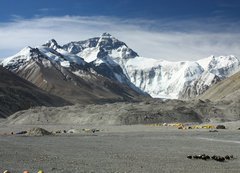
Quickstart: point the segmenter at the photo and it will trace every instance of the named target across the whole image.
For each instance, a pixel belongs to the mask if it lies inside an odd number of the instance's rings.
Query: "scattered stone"
[[[225,161],[225,158],[220,156],[219,155],[216,159],[216,161],[223,162]]]
[[[225,129],[227,128],[223,125],[218,125],[217,124],[216,129]]]
[[[27,132],[27,135],[32,136],[41,136],[48,135],[52,135],[52,133],[42,128],[34,128],[32,129]]]
[[[82,129],[82,131],[87,132],[92,132],[93,133],[101,131],[98,129]]]
[[[219,162],[223,162],[227,160],[233,159],[234,158],[233,155],[227,155],[223,157],[224,156],[220,156],[214,155],[210,157],[209,155],[203,154],[201,155],[192,155],[194,156],[188,155],[187,158],[190,159],[199,159],[203,160],[207,161],[205,160],[209,160],[211,159]]]
[[[98,129],[92,129],[92,131],[93,133],[101,131]]]
[[[225,159],[230,160],[230,156],[228,154],[227,156],[226,154]]]
[[[210,156],[207,155],[206,158],[208,161],[210,158]]]
[[[200,99],[199,100],[198,99],[199,103],[205,103],[205,101]]]
[[[215,158],[218,156],[213,155],[211,158],[215,160]]]
[[[28,132],[26,131],[22,131],[15,133],[18,135],[22,134],[26,134]]]
[[[203,154],[201,157],[202,160],[206,160],[210,159],[210,156]]]
[[[196,155],[193,156],[194,159],[197,159],[200,158]]]
[[[74,132],[74,134],[79,133],[81,132],[77,129],[71,129],[66,132],[69,133],[73,134]]]
[[[194,155],[193,158],[197,159],[201,159],[202,156],[200,155]]]
[[[54,133],[58,134],[62,133],[61,130],[54,131],[56,132]]]

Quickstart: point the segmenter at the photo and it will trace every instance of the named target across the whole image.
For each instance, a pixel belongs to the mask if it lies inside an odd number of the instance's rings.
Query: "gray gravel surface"
[[[240,167],[240,131],[236,130],[220,130],[216,133],[211,133],[206,130],[178,130],[173,128],[163,127],[152,127],[140,125],[132,126],[117,126],[101,127],[101,131],[97,133],[65,134],[56,136],[31,137],[12,135],[0,135],[0,173],[5,169],[9,169],[12,173],[16,172],[20,172],[26,169],[32,172],[37,172],[38,169],[42,169],[46,172],[60,173],[62,172],[66,173],[93,172],[182,172],[186,173],[191,172],[198,173],[203,172],[220,173],[224,172],[233,173],[239,173]],[[202,160],[192,160],[185,158],[189,154],[203,154],[203,153],[211,155],[222,155],[233,154],[235,159],[221,163],[213,160],[204,161]],[[15,129],[11,127],[2,127],[0,132],[5,132]],[[60,128],[56,126],[44,126],[49,130]],[[21,130],[19,126],[16,130]],[[71,128],[69,127],[60,127],[63,128]]]

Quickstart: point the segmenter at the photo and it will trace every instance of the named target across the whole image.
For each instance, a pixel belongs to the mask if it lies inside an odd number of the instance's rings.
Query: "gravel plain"
[[[32,137],[21,135],[4,135],[22,130],[26,130],[35,126],[20,125],[22,126],[2,125],[0,129],[1,134],[0,139],[0,172],[8,168],[12,173],[21,172],[26,169],[32,172],[37,172],[38,169],[42,169],[46,172],[57,173],[104,172],[171,172],[198,173],[202,172],[221,173],[225,172],[230,173],[239,173],[240,169],[240,130],[235,129],[240,125],[240,122],[226,124],[228,129],[212,133],[208,129],[190,130],[181,130],[171,127],[155,127],[143,125],[104,126],[94,127],[99,129],[99,132],[93,133],[59,134],[61,135],[36,137]],[[223,162],[219,162],[212,160],[207,161],[195,159],[187,159],[187,155],[204,154],[212,155],[234,155],[234,159]],[[54,125],[40,126],[50,131],[73,129],[94,128],[89,126]]]

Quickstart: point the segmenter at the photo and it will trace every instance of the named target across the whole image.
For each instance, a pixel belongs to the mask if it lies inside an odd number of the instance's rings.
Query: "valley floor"
[[[239,123],[233,125],[229,124],[232,128],[225,130],[220,130],[214,133],[210,133],[207,129],[193,130],[179,130],[172,127],[154,127],[141,125],[125,126],[99,126],[100,132],[92,133],[64,134],[53,136],[32,137],[19,135],[0,135],[0,172],[7,168],[13,173],[21,172],[26,169],[32,172],[37,172],[38,169],[42,169],[47,173],[62,173],[99,172],[170,172],[198,173],[202,172],[221,173],[225,172],[232,173],[239,173],[240,167],[240,130],[235,130]],[[217,162],[213,160],[203,161],[205,160],[193,160],[187,159],[186,155],[203,154],[203,153],[211,155],[234,155],[235,159],[224,162]],[[31,128],[31,126],[1,126],[0,129],[1,134],[5,132],[17,131]],[[86,127],[80,126],[52,126],[48,125],[43,127],[48,130],[66,129],[77,128],[81,129]]]

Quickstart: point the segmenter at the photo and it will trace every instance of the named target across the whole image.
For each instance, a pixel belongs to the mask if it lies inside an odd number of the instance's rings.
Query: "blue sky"
[[[190,18],[221,17],[226,18],[239,19],[239,12],[240,2],[237,0],[43,0],[39,1],[35,0],[1,0],[1,5],[0,9],[1,13],[0,21],[7,21],[11,20],[11,15],[17,15],[21,16],[25,18],[31,18],[35,15],[46,16],[44,15],[59,16],[69,15],[80,16],[111,16],[125,18],[140,18],[153,19],[168,18],[183,19]]]
[[[212,55],[226,55],[231,54],[240,55],[240,40],[239,36],[240,26],[240,1],[236,0],[119,0],[40,0],[0,0],[0,58],[12,55],[27,45],[34,46],[41,45],[49,39],[54,38],[61,44],[76,40],[86,39],[90,37],[99,36],[103,32],[109,32],[119,39],[125,42],[142,56],[172,60],[194,60],[206,57]]]

